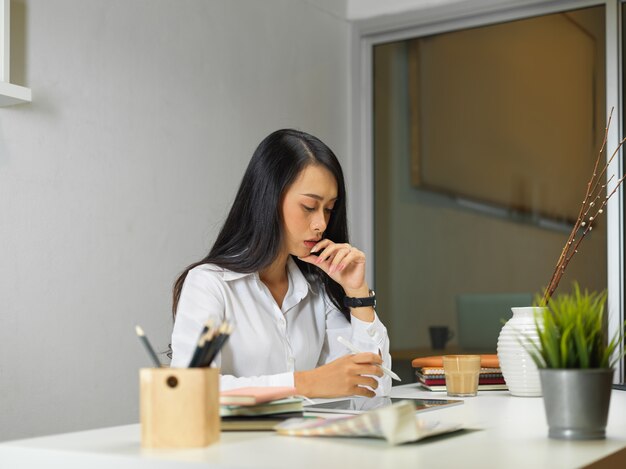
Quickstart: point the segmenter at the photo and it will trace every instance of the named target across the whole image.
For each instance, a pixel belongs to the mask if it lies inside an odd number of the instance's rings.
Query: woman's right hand
[[[322,398],[339,397],[356,395],[361,396],[374,397],[376,393],[371,390],[378,388],[378,381],[372,376],[383,376],[381,366],[382,360],[379,355],[365,352],[341,357],[329,363],[312,370],[296,372],[294,374],[294,385],[301,395],[314,398]]]

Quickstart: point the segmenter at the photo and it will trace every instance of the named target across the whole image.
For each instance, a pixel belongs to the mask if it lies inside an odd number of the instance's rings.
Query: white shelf
[[[0,107],[3,107],[18,104],[32,102],[32,94],[31,89],[5,82],[0,81]]]
[[[0,107],[2,107],[31,102],[32,96],[31,89],[16,85],[10,83],[10,0],[0,0]]]

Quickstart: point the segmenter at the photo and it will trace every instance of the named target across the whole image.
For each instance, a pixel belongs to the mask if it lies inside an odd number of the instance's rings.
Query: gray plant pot
[[[612,381],[614,369],[539,369],[540,377],[547,420],[548,421],[550,438],[575,440],[590,439],[604,439],[611,394]]]

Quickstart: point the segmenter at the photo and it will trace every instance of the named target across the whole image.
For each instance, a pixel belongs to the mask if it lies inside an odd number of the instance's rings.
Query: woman
[[[203,259],[187,268],[175,283],[173,309],[175,321],[172,337],[172,366],[188,367],[203,326],[209,318],[218,323],[227,319],[235,324],[234,332],[215,361],[221,370],[220,386],[222,390],[247,386],[295,386],[300,394],[311,397],[362,396],[387,395],[391,385],[390,378],[382,374],[380,364],[391,366],[388,335],[372,306],[348,307],[343,304],[374,303],[365,276],[365,254],[348,244],[346,209],[346,194],[341,167],[333,152],[317,138],[300,131],[287,129],[274,132],[263,140],[253,154],[229,214],[209,254]],[[364,353],[352,354],[336,340],[341,335]]]

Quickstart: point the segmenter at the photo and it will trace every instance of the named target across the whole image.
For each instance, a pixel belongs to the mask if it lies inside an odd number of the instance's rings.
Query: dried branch
[[[600,160],[605,150],[613,112],[612,108],[608,120],[602,144],[595,163],[592,175],[587,185],[587,190],[581,205],[577,219],[558,260],[542,301],[542,305],[546,305],[554,293],[567,266],[574,255],[578,252],[578,248],[588,232],[592,230],[597,217],[603,213],[609,199],[618,189],[626,177],[626,174],[618,180],[615,186],[609,194],[603,198],[601,203],[592,216],[588,216],[596,206],[597,201],[599,201],[603,192],[607,191],[608,186],[613,179],[613,174],[604,184],[600,184],[601,178],[607,171],[609,166],[626,141],[626,138],[622,140],[604,166],[598,175],[597,171]],[[575,238],[580,229],[583,230],[578,239]]]

